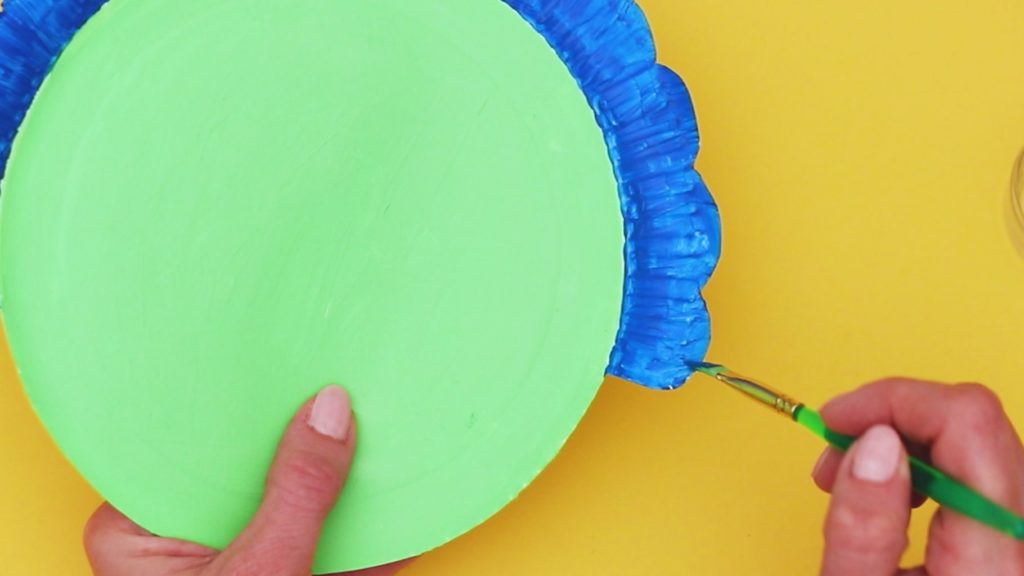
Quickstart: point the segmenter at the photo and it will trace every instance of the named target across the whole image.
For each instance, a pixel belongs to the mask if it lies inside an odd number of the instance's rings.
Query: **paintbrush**
[[[912,485],[915,491],[932,499],[942,506],[987,525],[1020,540],[1024,540],[1024,519],[1007,509],[995,503],[949,475],[911,455],[909,459]],[[826,427],[819,414],[805,405],[759,382],[732,372],[724,366],[708,363],[689,363],[692,369],[726,384],[750,398],[795,421],[841,450],[847,450],[856,438],[835,432]]]

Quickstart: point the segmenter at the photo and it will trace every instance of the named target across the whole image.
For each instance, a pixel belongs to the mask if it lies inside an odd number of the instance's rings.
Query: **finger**
[[[134,556],[136,546],[133,541],[135,537],[142,535],[144,531],[129,520],[107,503],[103,503],[92,515],[86,523],[83,534],[83,541],[85,552],[94,573],[99,576],[119,576],[123,573],[119,561],[125,557]]]
[[[833,485],[832,497],[825,525],[825,549],[821,572],[823,576],[891,576],[896,573],[901,555],[907,544],[906,528],[909,520],[910,478],[905,451],[898,435],[890,426],[873,427],[856,441],[842,460]]]
[[[179,574],[183,576],[208,564],[216,554],[215,550],[190,542],[154,536],[127,518],[108,503],[104,503],[95,511],[86,524],[83,534],[84,548],[94,574],[98,576],[132,576],[145,573],[150,575]]]
[[[924,503],[928,501],[928,497],[917,492],[913,492],[911,496],[911,507],[915,509],[921,507]]]
[[[300,409],[285,431],[269,473],[263,502],[249,525],[217,560],[217,564],[225,573],[255,576],[309,576],[322,524],[333,506],[342,487],[353,456],[355,433],[349,398],[344,389],[329,385]]]
[[[832,401],[822,408],[822,415],[828,425],[838,432],[857,435],[872,424],[888,423],[913,440],[930,446],[930,460],[937,466],[996,502],[1020,513],[1024,508],[1024,450],[997,397],[987,389],[975,384],[948,385],[904,379],[891,379],[874,383]],[[999,535],[990,528],[963,516],[942,509],[934,522],[929,541],[928,558],[948,565],[953,573],[968,573],[992,567],[994,562],[1020,561],[1021,545],[1010,538]]]
[[[832,446],[828,446],[824,450],[817,461],[812,472],[812,477],[816,485],[822,490],[830,493],[843,458],[843,453]]]
[[[812,472],[812,477],[816,485],[823,491],[830,493],[842,460],[842,452],[830,445],[824,450],[816,463]],[[924,504],[928,498],[914,491],[911,496],[911,508],[917,508]],[[913,453],[913,449],[910,449],[909,452]]]
[[[889,379],[870,384],[858,390],[834,399],[822,408],[821,413],[829,427],[843,434],[858,435],[874,424],[884,423],[892,425],[903,435],[914,441],[930,446],[930,458],[934,464],[994,498],[1002,498],[1002,504],[1018,507],[1022,504],[1018,479],[1024,471],[1024,450],[997,397],[989,390],[979,385],[967,384],[953,386],[906,379]]]

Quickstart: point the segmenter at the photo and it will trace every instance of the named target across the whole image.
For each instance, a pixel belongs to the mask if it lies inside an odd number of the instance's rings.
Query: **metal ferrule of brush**
[[[756,399],[761,403],[775,411],[780,412],[795,420],[797,408],[802,404],[763,384],[727,370],[716,374],[716,378],[749,396]]]

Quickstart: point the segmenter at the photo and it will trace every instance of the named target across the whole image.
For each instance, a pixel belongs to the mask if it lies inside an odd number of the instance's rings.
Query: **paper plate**
[[[9,1],[0,19],[0,161],[6,171],[0,195],[0,289],[4,326],[25,389],[42,421],[74,466],[113,504],[152,532],[222,547],[244,526],[260,500],[264,474],[284,424],[302,401],[330,381],[350,389],[361,429],[358,455],[345,492],[327,524],[315,567],[322,572],[374,566],[424,552],[474,527],[505,505],[551,460],[586,410],[606,371],[655,388],[675,388],[689,375],[683,361],[702,358],[708,342],[708,319],[699,291],[717,259],[719,241],[716,209],[693,167],[698,138],[688,95],[678,77],[656,63],[647,24],[633,2],[366,1],[308,0],[28,1]]]

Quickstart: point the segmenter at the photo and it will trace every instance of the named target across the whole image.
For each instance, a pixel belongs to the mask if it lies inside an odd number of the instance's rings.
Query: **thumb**
[[[220,569],[212,573],[243,574],[255,576],[306,576],[310,574],[322,524],[333,506],[343,485],[353,456],[355,435],[349,396],[339,386],[328,386],[302,407],[287,427],[268,475],[263,502],[249,525],[216,561]]]
[[[832,496],[825,524],[825,550],[821,572],[822,576],[891,576],[897,573],[900,559],[907,544],[906,532],[910,511],[910,476],[906,453],[898,434],[889,426],[879,425],[870,429],[857,440],[842,460],[832,491]]]

